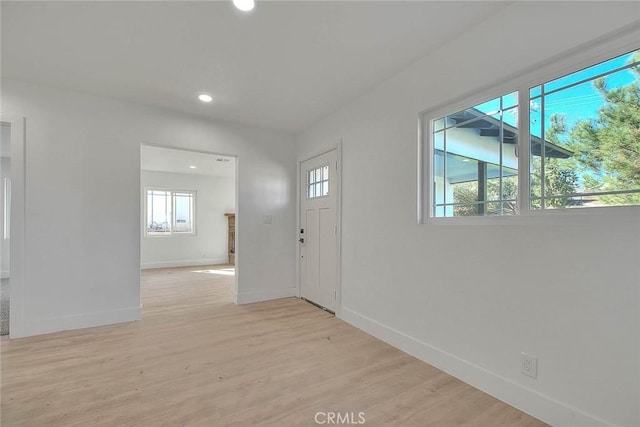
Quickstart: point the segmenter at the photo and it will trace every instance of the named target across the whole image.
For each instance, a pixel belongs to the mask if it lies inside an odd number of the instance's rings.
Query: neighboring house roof
[[[483,112],[474,108],[470,108],[447,116],[447,118],[455,121],[458,128],[473,128],[478,130],[480,136],[487,137],[499,138],[500,134],[500,121],[494,117],[487,115]],[[571,151],[550,142],[546,140],[545,145],[545,157],[562,158],[569,158],[575,154]],[[510,144],[515,144],[517,140],[518,129],[503,121],[503,143]],[[541,156],[542,138],[531,134],[531,151],[534,156]]]

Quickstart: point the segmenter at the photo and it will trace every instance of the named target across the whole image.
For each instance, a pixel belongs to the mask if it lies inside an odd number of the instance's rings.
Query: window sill
[[[577,224],[600,218],[615,222],[631,222],[640,225],[640,206],[610,206],[606,207],[572,208],[559,209],[531,210],[519,215],[489,216],[447,217],[430,217],[426,219],[425,224],[436,226],[512,226],[560,224],[558,225]]]
[[[194,233],[181,233],[161,234],[149,234],[145,233],[142,237],[149,238],[158,238],[179,237],[193,237],[197,236],[197,233],[193,232]]]

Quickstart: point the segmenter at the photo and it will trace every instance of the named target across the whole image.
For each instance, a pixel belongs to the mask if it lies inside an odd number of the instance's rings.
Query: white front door
[[[300,202],[300,228],[299,232],[300,256],[300,285],[301,297],[335,312],[338,304],[338,258],[339,254],[338,239],[338,217],[339,181],[337,148],[329,152],[313,158],[301,163]]]

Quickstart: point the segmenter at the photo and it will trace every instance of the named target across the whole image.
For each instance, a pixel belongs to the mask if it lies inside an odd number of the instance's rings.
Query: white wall
[[[26,226],[23,322],[21,336],[137,319],[140,315],[139,269],[140,264],[140,143],[238,156],[237,171],[238,218],[237,233],[237,300],[241,302],[295,295],[295,158],[293,138],[280,133],[191,117],[168,111],[5,79],[2,83],[2,111],[26,117]],[[272,215],[273,224],[262,224],[263,214]]]
[[[228,260],[227,244],[228,240],[228,221],[224,214],[230,212],[235,212],[235,184],[233,178],[188,174],[148,171],[141,171],[141,183],[143,198],[145,188],[154,188],[196,191],[196,233],[187,235],[173,234],[169,236],[147,236],[142,229],[141,254],[141,268],[151,268],[216,264],[226,264]],[[142,212],[142,228],[145,222],[144,212]]]
[[[416,152],[419,112],[512,77],[543,61],[640,19],[640,3],[517,2],[331,115],[298,137],[298,160],[343,141],[342,318],[556,426],[618,425],[639,426],[640,338],[640,216],[638,208],[611,214],[506,219],[503,226],[416,224]],[[538,380],[520,375],[520,352],[539,356]]]

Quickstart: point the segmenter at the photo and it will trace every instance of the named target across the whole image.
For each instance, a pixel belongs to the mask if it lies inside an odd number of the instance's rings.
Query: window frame
[[[325,198],[330,196],[330,189],[329,187],[331,170],[329,162],[320,166],[306,171],[306,184],[305,195],[307,200],[313,200],[318,199]],[[312,171],[316,174],[318,170],[322,171],[326,168],[327,170],[327,177],[328,178],[324,179],[324,173],[321,179],[310,182],[309,178]],[[324,188],[324,184],[326,184],[327,191],[326,194],[322,194],[323,190],[321,190],[321,195],[315,195],[315,189],[318,184],[320,184],[320,188]],[[314,190],[314,196],[310,196],[310,190],[313,186]]]
[[[453,100],[422,111],[418,114],[417,191],[417,223],[422,224],[492,224],[501,225],[535,217],[587,215],[624,215],[629,212],[640,212],[640,205],[624,206],[584,207],[578,209],[530,209],[530,179],[529,175],[530,159],[530,120],[519,120],[518,151],[527,154],[518,156],[518,182],[517,215],[438,217],[434,217],[433,194],[434,177],[433,172],[434,145],[432,138],[434,121],[453,112],[459,111],[518,90],[518,104],[528,106],[530,101],[530,88],[584,69],[640,48],[638,41],[640,31],[634,28],[626,28],[616,33],[552,57],[540,63],[529,66],[532,71],[507,76],[502,82],[498,82],[458,97]],[[523,117],[523,112],[520,108],[518,116]],[[525,115],[530,114],[527,106]]]
[[[144,187],[143,192],[143,198],[144,202],[142,219],[143,229],[143,233],[145,237],[165,237],[188,236],[197,236],[197,213],[197,190],[182,190],[173,188],[159,187]],[[169,231],[167,232],[152,232],[148,231],[147,223],[148,207],[148,191],[158,191],[170,193],[170,207],[171,205]],[[184,194],[186,193],[192,195],[193,206],[192,207],[192,216],[191,220],[192,224],[192,231],[175,231],[175,217],[174,213],[175,209],[175,194]]]
[[[430,217],[437,218],[462,218],[452,216],[436,217],[434,213],[433,192],[435,182],[433,172],[433,162],[435,151],[435,144],[432,137],[434,134],[433,124],[439,120],[451,115],[459,111],[468,109],[491,100],[508,96],[516,91],[502,93],[491,98],[482,99],[472,104],[464,105],[464,101],[460,101],[458,104],[463,105],[458,108],[453,110],[445,108],[434,114],[429,117],[426,122],[428,128],[425,132],[425,137],[428,138],[430,167],[429,168],[430,173],[429,180],[429,199],[425,201],[428,204]],[[501,193],[501,198],[494,200],[486,200],[482,202],[478,202],[478,205],[483,204],[486,206],[495,203],[503,203],[509,200],[503,198]],[[502,170],[504,157],[503,154],[503,147],[500,147],[499,155],[500,159],[498,165]],[[518,104],[499,111],[508,111],[514,108],[519,108],[521,98],[518,92]],[[520,213],[520,208],[519,204],[520,198],[519,190],[516,200],[516,211]],[[486,217],[482,215],[477,215],[473,216],[467,216],[464,218],[477,217]],[[516,176],[519,178],[520,163],[518,160],[518,173]],[[518,139],[522,137],[518,129]],[[447,206],[443,204],[442,209],[446,210]],[[447,127],[445,123],[445,128],[451,129],[456,127]],[[465,157],[462,153],[457,155]],[[504,215],[493,215],[496,216],[506,216]],[[517,143],[515,147],[520,147]],[[503,180],[504,176],[499,178]],[[520,122],[520,115],[518,117]]]

